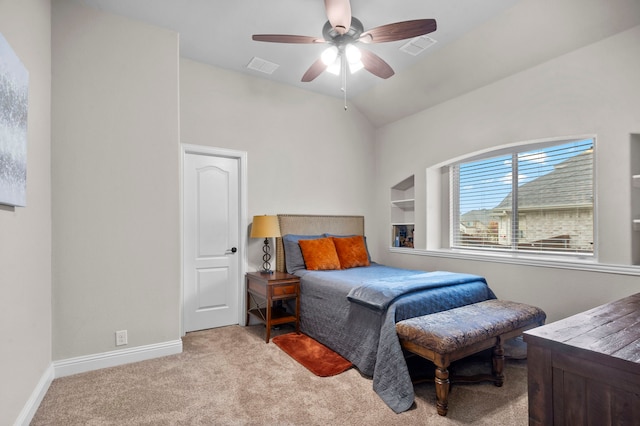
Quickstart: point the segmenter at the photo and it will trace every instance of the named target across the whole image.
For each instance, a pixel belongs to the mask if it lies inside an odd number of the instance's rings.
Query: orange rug
[[[271,341],[285,352],[316,375],[322,377],[326,377],[336,375],[341,373],[352,367],[352,363],[340,355],[306,335],[301,333],[289,333],[274,337]]]

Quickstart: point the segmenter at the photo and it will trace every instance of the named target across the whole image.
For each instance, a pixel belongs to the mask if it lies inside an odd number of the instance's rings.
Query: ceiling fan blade
[[[437,29],[436,19],[420,19],[416,20],[404,21],[385,25],[373,28],[362,33],[359,41],[366,43],[377,43],[388,42],[412,38],[433,32]]]
[[[302,78],[301,82],[310,82],[320,75],[328,67],[324,63],[320,57],[319,59],[315,61],[305,73]]]
[[[343,35],[351,28],[351,8],[349,0],[325,0],[325,7],[328,19],[332,26],[338,34]]]
[[[324,39],[318,37],[295,35],[273,34],[256,34],[251,37],[255,41],[282,43],[306,44],[319,43],[325,43]]]
[[[360,48],[361,52],[361,61],[365,69],[375,75],[381,78],[386,79],[394,75],[393,69],[382,59],[377,55],[369,51]]]

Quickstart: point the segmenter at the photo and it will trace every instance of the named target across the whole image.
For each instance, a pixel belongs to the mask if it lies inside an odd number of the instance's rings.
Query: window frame
[[[526,257],[546,259],[574,259],[582,261],[586,260],[597,262],[598,256],[597,204],[596,154],[597,139],[595,135],[579,135],[581,136],[562,137],[531,141],[527,141],[496,147],[467,155],[437,166],[439,170],[445,169],[448,176],[448,195],[449,199],[446,213],[448,217],[448,247],[441,247],[453,252],[468,253],[476,253],[480,255],[497,256],[510,256],[515,258]],[[512,230],[511,235],[511,243],[509,247],[498,248],[458,245],[455,240],[456,232],[459,232],[460,225],[459,194],[454,192],[454,187],[459,191],[459,181],[453,182],[460,176],[454,173],[454,167],[467,163],[509,155],[516,160],[519,154],[574,142],[586,141],[590,140],[593,148],[592,167],[592,206],[593,210],[592,219],[593,251],[589,252],[538,250],[532,250],[518,249],[513,227],[517,227],[518,217],[517,203],[518,173],[512,173],[511,195],[515,202],[510,214]],[[511,170],[517,170],[518,166],[513,163]],[[440,199],[445,200],[441,195]]]

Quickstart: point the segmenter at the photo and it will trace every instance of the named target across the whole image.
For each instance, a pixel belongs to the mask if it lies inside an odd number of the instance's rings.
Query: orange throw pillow
[[[319,238],[321,239],[307,240],[302,239],[298,241],[304,260],[307,270],[335,270],[340,269],[340,263],[333,240],[330,238]]]
[[[340,263],[342,269],[365,266],[369,266],[370,264],[365,242],[363,236],[355,236],[351,237],[333,237],[333,240]]]

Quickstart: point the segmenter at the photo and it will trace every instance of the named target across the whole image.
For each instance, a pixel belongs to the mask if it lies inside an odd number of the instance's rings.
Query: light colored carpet
[[[433,383],[416,384],[416,402],[411,410],[397,415],[372,391],[372,381],[353,368],[337,376],[323,378],[315,376],[272,343],[264,343],[264,325],[247,327],[231,326],[187,334],[183,340],[184,350],[182,354],[55,379],[33,419],[32,425],[411,425],[528,425],[526,361],[508,360],[505,368],[506,382],[501,389],[489,383],[452,386],[447,417],[438,416],[435,407],[435,392]],[[464,363],[459,368],[470,371],[481,367],[488,370],[490,364],[482,357]],[[276,334],[292,331],[285,327]]]

